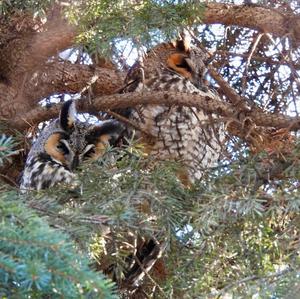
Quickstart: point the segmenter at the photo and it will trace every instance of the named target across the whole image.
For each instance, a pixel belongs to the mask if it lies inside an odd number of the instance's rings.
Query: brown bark
[[[10,22],[5,22],[5,18],[1,19],[0,25],[3,30],[0,35],[0,40],[4,41],[0,51],[0,74],[1,82],[0,105],[0,119],[10,118],[28,112],[32,107],[32,102],[36,102],[40,99],[34,99],[31,95],[31,102],[25,97],[25,93],[33,95],[33,93],[28,84],[36,70],[40,69],[51,56],[55,55],[67,47],[73,44],[76,33],[75,28],[69,25],[58,15],[52,18],[50,22],[43,24],[37,20],[33,21],[33,17],[18,11],[10,18]],[[39,88],[34,85],[34,89]],[[47,84],[51,85],[51,81]]]
[[[76,65],[69,62],[55,61],[46,64],[46,62],[51,56],[55,56],[61,51],[72,46],[76,33],[76,29],[68,24],[57,15],[44,25],[32,21],[32,16],[20,14],[16,14],[13,24],[0,24],[7,27],[0,39],[4,42],[4,46],[0,50],[0,81],[1,86],[0,97],[0,119],[5,120],[15,117],[20,118],[23,114],[28,112],[40,100],[55,93],[78,93],[90,83],[92,77],[94,81],[89,90],[96,95],[110,94],[114,92],[122,85],[123,77],[113,69],[95,68],[85,65]]]
[[[58,53],[74,43],[74,39],[76,35],[76,31],[74,27],[68,24],[67,21],[56,18],[38,30],[21,30],[15,33],[15,37],[9,40],[0,51],[0,60],[3,65],[2,67],[5,71],[5,78],[11,82],[11,84],[17,86],[27,73],[41,67],[46,61],[50,57]]]
[[[203,22],[207,24],[213,24],[234,25],[254,29],[263,32],[272,34],[275,36],[284,36],[288,35],[295,41],[300,42],[300,16],[283,12],[279,10],[257,5],[234,5],[218,3],[207,3],[205,6],[205,10]]]
[[[111,94],[121,87],[125,76],[121,73],[111,69],[102,68],[84,65],[73,64],[67,61],[61,62],[56,61],[48,64],[42,69],[35,72],[29,81],[23,80],[17,89],[9,84],[0,83],[1,88],[0,93],[0,119],[4,120],[16,116],[21,117],[35,106],[38,101],[53,94],[62,93],[69,93],[73,94],[81,91],[86,88],[95,95],[101,96],[107,94]]]
[[[86,88],[95,95],[100,96],[115,93],[117,89],[119,89],[124,79],[124,75],[116,70],[79,64],[74,64],[68,61],[55,61],[48,64],[42,69],[36,72],[32,78],[28,83],[24,95],[27,101],[31,103],[36,103],[38,100],[56,93],[69,93],[73,94],[81,91]]]
[[[288,128],[291,130],[296,130],[300,128],[300,118],[287,116],[280,114],[269,114],[259,110],[250,110],[242,108],[226,103],[220,101],[216,98],[198,95],[173,92],[156,92],[154,97],[153,92],[132,92],[134,93],[118,94],[94,98],[91,103],[84,98],[77,101],[77,107],[79,112],[86,112],[93,113],[96,111],[102,111],[111,109],[133,107],[142,104],[164,104],[168,106],[176,105],[194,107],[225,117],[224,122],[230,122],[234,121],[241,122],[246,118],[252,121],[255,125],[259,126],[277,128]],[[59,112],[59,105],[49,109],[37,108],[24,115],[22,119],[17,118],[9,121],[9,125],[16,128],[21,129],[27,128],[31,124],[35,124],[40,122],[57,116]]]

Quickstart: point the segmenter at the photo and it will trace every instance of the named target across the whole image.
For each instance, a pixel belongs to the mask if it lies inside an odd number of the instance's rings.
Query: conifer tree
[[[198,1],[92,1],[17,0],[0,2],[0,215],[1,219],[0,246],[0,297],[7,298],[223,298],[229,295],[241,298],[297,298],[299,286],[299,175],[299,78],[300,8],[297,1],[269,0],[238,4],[233,1],[204,2]],[[78,172],[81,189],[69,190],[64,186],[21,194],[18,189],[18,181],[27,154],[36,137],[51,118],[57,117],[61,103],[70,98],[75,98],[82,117],[94,123],[111,109],[125,108],[159,99],[165,105],[194,106],[219,115],[227,131],[223,154],[217,167],[206,170],[202,179],[188,188],[179,181],[176,174],[181,165],[171,161],[157,161],[144,154],[142,145],[136,139],[127,140],[128,144],[118,148],[109,148],[100,160],[83,165]],[[206,50],[210,58],[206,79],[222,98],[221,103],[186,94],[173,93],[167,98],[164,93],[146,93],[120,94],[127,71],[142,52],[177,37],[185,29],[193,36],[193,45]],[[133,244],[138,238],[147,239],[156,237],[163,249],[162,256],[140,282],[139,287],[122,283]]]

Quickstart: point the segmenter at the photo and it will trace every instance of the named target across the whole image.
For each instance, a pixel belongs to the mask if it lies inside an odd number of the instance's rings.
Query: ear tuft
[[[73,126],[76,119],[76,111],[75,102],[72,100],[67,100],[63,105],[61,109],[59,118],[60,124],[63,130],[67,131],[71,129]]]
[[[191,35],[186,32],[184,32],[180,34],[180,38],[176,40],[176,46],[177,50],[187,53],[191,52],[190,51],[191,45]]]

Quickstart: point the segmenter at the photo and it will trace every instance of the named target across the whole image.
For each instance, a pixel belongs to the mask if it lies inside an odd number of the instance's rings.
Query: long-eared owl
[[[74,171],[79,164],[88,159],[96,159],[102,155],[109,143],[117,139],[124,127],[117,121],[106,121],[99,125],[79,121],[76,117],[75,101],[69,100],[63,104],[59,117],[49,123],[40,134],[34,143],[29,153],[25,164],[25,168],[22,175],[20,189],[23,190],[39,190],[51,187],[58,183],[64,183],[72,185],[76,182],[76,175]]]
[[[221,153],[224,136],[224,127],[216,116],[199,109],[175,105],[171,106],[152,104],[147,104],[124,110],[114,111],[128,118],[139,127],[135,135],[144,145],[144,149],[150,156],[160,160],[174,160],[182,163],[183,165],[178,174],[181,181],[187,185],[201,179],[205,170],[216,165]],[[191,46],[186,38],[173,43],[163,43],[149,51],[142,60],[137,62],[130,70],[125,81],[125,87],[123,92],[132,92],[153,91],[153,98],[156,91],[171,91],[183,93],[195,94],[220,100],[216,92],[205,85],[203,79],[206,68],[208,57],[201,49]],[[138,236],[134,244],[135,252],[133,259],[126,258],[131,261],[129,266],[124,274],[124,281],[135,286],[139,285],[145,274],[151,270],[162,255],[165,249],[164,241],[157,238]],[[128,135],[133,132],[129,129]]]
[[[145,145],[146,152],[160,160],[173,160],[181,162],[184,166],[178,174],[181,181],[188,184],[200,179],[205,169],[215,166],[219,158],[224,138],[224,128],[215,116],[204,111],[193,107],[156,105],[140,105],[126,113],[128,117],[140,126],[141,130],[137,134]],[[218,100],[220,99],[216,92],[208,88],[203,82],[203,78],[208,57],[202,50],[191,45],[185,38],[174,43],[165,43],[158,46],[147,53],[143,61],[135,64],[129,73],[126,81],[127,87],[124,91],[171,91],[196,94],[213,97]]]

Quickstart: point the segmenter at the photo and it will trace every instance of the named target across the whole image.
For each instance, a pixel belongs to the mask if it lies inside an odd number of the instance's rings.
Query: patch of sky
[[[93,63],[89,55],[79,49],[75,48],[69,48],[71,49],[67,49],[60,53],[59,56],[61,59],[70,61],[70,62],[74,63],[80,59],[80,63],[83,64],[89,65]]]

